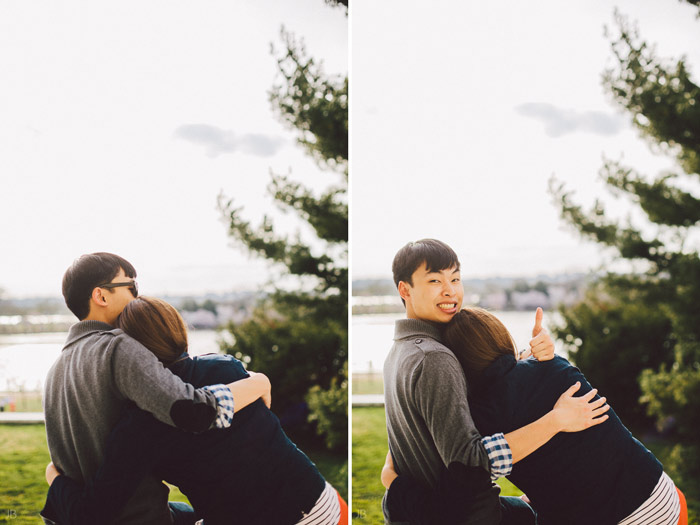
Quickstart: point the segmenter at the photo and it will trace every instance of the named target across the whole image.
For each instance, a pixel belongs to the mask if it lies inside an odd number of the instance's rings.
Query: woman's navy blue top
[[[127,502],[144,476],[153,475],[179,487],[207,525],[239,523],[252,524],[294,524],[313,507],[325,486],[325,481],[312,462],[285,435],[276,416],[259,400],[234,414],[231,428],[210,430],[200,434],[187,433],[157,421],[152,415],[133,406],[128,409],[109,437],[104,461],[94,480],[84,486],[64,476],[58,476],[50,488],[42,515],[62,524],[85,524],[108,523]],[[216,384],[227,384],[249,376],[239,361],[227,355],[208,355],[183,360],[171,366],[171,371],[195,387]]]
[[[537,512],[539,525],[615,524],[630,514],[650,496],[663,471],[662,465],[626,428],[612,409],[608,410],[609,420],[580,432],[558,434],[536,451],[515,464],[508,478],[527,494]],[[561,394],[578,380],[582,386],[575,396],[583,395],[592,389],[581,372],[564,358],[556,356],[552,360],[539,362],[534,359],[516,361],[515,356],[502,356],[489,366],[469,394],[469,403],[474,421],[482,435],[489,435],[499,432],[508,433],[535,421],[551,410]]]

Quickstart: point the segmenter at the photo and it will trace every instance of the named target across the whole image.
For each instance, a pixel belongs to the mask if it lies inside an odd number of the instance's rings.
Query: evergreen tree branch
[[[700,19],[700,0],[679,0],[682,2],[684,1],[691,5],[698,7],[698,13],[697,15]]]
[[[672,174],[660,175],[651,184],[645,180],[631,168],[623,167],[617,162],[607,161],[601,172],[605,181],[610,187],[624,192],[637,202],[647,215],[651,222],[676,227],[692,227],[700,221],[700,199],[696,198],[683,190],[669,184],[669,181],[676,179],[677,175]]]
[[[629,259],[644,259],[654,264],[656,271],[667,267],[672,257],[665,249],[662,242],[656,239],[648,241],[644,239],[641,233],[629,225],[622,227],[607,219],[603,205],[597,200],[590,211],[586,211],[579,205],[573,202],[571,191],[565,191],[563,183],[557,183],[553,177],[549,184],[549,192],[559,204],[561,218],[576,229],[582,237],[586,238],[615,249],[622,258]]]
[[[623,16],[616,12],[616,21],[620,34],[611,46],[617,62],[617,68],[607,70],[603,76],[603,83],[617,102],[631,113],[634,123],[646,137],[675,153],[681,165],[687,173],[700,174],[700,87],[692,81],[683,57],[674,63],[657,58],[654,49],[639,39],[638,30]]]
[[[347,243],[348,237],[348,204],[340,200],[346,192],[346,188],[331,188],[317,198],[306,188],[299,183],[290,181],[288,177],[283,175],[273,175],[269,189],[275,199],[285,207],[289,207],[297,211],[303,220],[307,221],[314,229],[319,238],[331,243]]]
[[[348,142],[348,76],[331,78],[326,76],[320,64],[316,64],[313,58],[307,57],[303,42],[297,42],[293,35],[282,28],[281,36],[286,48],[284,54],[277,60],[280,72],[284,78],[284,83],[273,87],[270,93],[270,100],[279,112],[280,118],[298,133],[298,141],[319,164],[344,172],[347,178]]]
[[[240,241],[252,252],[259,256],[284,265],[290,274],[300,276],[313,276],[320,279],[320,290],[325,291],[342,283],[343,275],[347,270],[336,265],[332,258],[327,255],[313,256],[310,247],[298,241],[292,243],[285,237],[280,237],[274,233],[273,225],[269,217],[265,216],[261,225],[254,229],[249,222],[241,218],[241,208],[234,208],[232,200],[226,201],[220,194],[218,207],[229,223],[229,236]]]

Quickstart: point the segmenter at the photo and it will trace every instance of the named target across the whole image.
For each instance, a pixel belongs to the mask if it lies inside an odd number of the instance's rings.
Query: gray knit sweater
[[[50,370],[44,386],[44,404],[47,438],[51,458],[58,469],[72,478],[82,482],[94,476],[102,460],[107,437],[130,400],[162,421],[173,426],[173,406],[179,407],[178,423],[201,415],[202,411],[216,414],[216,398],[208,391],[195,389],[164,368],[154,355],[139,343],[121,331],[99,321],[82,321],[72,326],[61,354]],[[167,502],[167,489],[160,480],[146,479],[115,523],[146,524],[171,523]]]
[[[383,366],[386,417],[390,451],[398,474],[407,476],[430,487],[437,485],[441,471],[449,464],[456,461],[468,466],[480,466],[490,471],[489,458],[471,416],[467,399],[467,385],[462,369],[454,354],[441,343],[441,334],[438,325],[415,319],[403,319],[396,322],[394,344]],[[475,500],[469,523],[491,524],[500,522],[500,510],[485,502],[488,498]]]

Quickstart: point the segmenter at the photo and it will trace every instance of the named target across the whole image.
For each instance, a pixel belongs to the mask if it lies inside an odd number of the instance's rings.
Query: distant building
[[[520,292],[515,291],[511,292],[511,302],[515,310],[528,310],[540,307],[547,310],[551,305],[551,301],[549,295],[537,290],[528,290],[530,291]]]
[[[216,315],[208,310],[200,309],[195,311],[183,311],[180,313],[187,324],[196,328],[205,329],[214,329],[218,327],[219,323]]]
[[[508,299],[507,295],[505,291],[495,292],[486,294],[482,296],[479,303],[481,307],[491,310],[502,310],[506,309],[508,303]]]
[[[550,286],[548,289],[552,307],[555,307],[562,304],[567,306],[571,306],[580,300],[582,294],[577,290],[570,287],[562,286]]]
[[[238,324],[243,322],[251,316],[252,310],[252,305],[247,305],[238,303],[240,304],[219,304],[217,307],[218,317],[217,315],[218,322],[222,325],[231,322]]]

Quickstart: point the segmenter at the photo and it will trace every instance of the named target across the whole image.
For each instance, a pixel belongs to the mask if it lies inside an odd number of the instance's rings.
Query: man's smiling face
[[[407,317],[429,321],[444,323],[448,323],[461,308],[464,294],[458,267],[437,271],[428,272],[426,264],[422,263],[411,276],[412,284],[404,281],[399,282],[399,292],[406,304]]]

